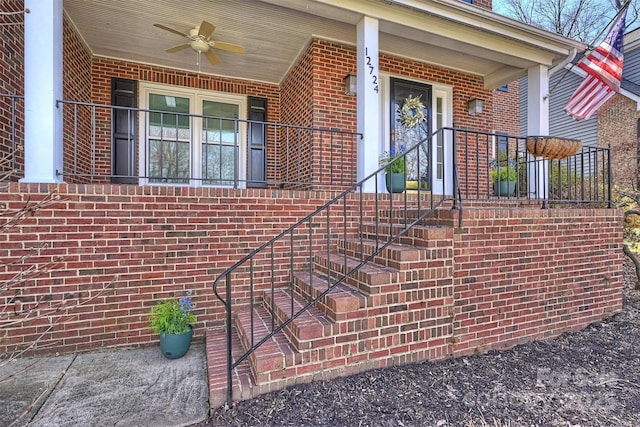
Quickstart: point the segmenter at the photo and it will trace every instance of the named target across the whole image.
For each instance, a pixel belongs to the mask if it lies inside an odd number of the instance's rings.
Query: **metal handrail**
[[[407,208],[407,193],[398,196],[388,195],[391,210],[394,197],[404,198],[403,217],[405,221],[398,221],[398,225],[402,226],[401,230],[394,235],[392,230],[393,218],[390,218],[389,234],[384,236],[386,240],[381,242],[382,237],[377,211],[382,193],[379,190],[380,183],[379,177],[384,170],[386,166],[380,168],[327,202],[241,259],[223,273],[214,281],[213,288],[214,293],[224,306],[226,313],[227,355],[227,404],[231,404],[232,398],[232,371],[258,348],[287,326],[330,292],[343,283],[386,248],[400,238],[412,227],[419,223],[444,202],[444,198],[434,203],[432,193],[429,191],[430,205],[420,213],[420,205],[421,195],[428,193],[418,185],[417,192],[418,215],[409,223]],[[278,241],[286,239],[289,235],[293,241],[293,233],[323,213],[327,213],[327,227],[330,228],[329,215],[329,210],[342,202],[344,206],[343,224],[345,237],[347,233],[346,228],[347,219],[346,210],[347,199],[350,195],[359,194],[362,206],[364,193],[363,187],[372,180],[376,189],[373,194],[376,211],[376,249],[366,255],[362,249],[360,262],[349,271],[346,267],[346,258],[344,274],[327,286],[327,289],[308,301],[306,305],[291,314],[289,318],[278,325],[272,324],[271,332],[255,343],[251,338],[251,346],[248,350],[233,361],[231,344],[232,334],[232,291],[231,274],[244,265],[251,262],[259,253],[273,247]],[[408,158],[429,143],[435,133],[398,156],[406,163]],[[224,299],[220,293],[218,287],[224,280],[226,288]],[[360,209],[360,219],[359,228],[363,225],[362,209]],[[420,156],[417,155],[418,170],[420,170]],[[332,234],[328,228],[327,237]],[[289,252],[293,258],[293,249]],[[250,293],[253,297],[253,285]],[[327,242],[327,253],[330,246]],[[429,153],[427,161],[431,161]],[[309,241],[310,248],[313,243]],[[292,271],[288,274],[291,278]]]

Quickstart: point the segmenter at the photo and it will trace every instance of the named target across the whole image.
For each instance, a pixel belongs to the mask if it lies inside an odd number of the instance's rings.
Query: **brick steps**
[[[415,226],[397,242],[388,245],[368,263],[362,264],[362,260],[380,247],[375,235],[401,231],[403,226],[381,222],[360,227],[361,237],[332,240],[333,250],[314,253],[311,269],[291,272],[290,286],[264,291],[257,299],[261,304],[234,313],[234,325],[242,351],[261,341],[275,327],[289,320],[313,299],[318,300],[252,353],[239,368],[234,384],[234,397],[244,398],[297,383],[338,376],[387,365],[443,357],[447,354],[451,332],[451,312],[453,305],[453,229],[439,225]],[[357,271],[338,285],[334,284],[357,266]],[[318,297],[334,285],[324,296]],[[220,390],[217,382],[213,390]]]

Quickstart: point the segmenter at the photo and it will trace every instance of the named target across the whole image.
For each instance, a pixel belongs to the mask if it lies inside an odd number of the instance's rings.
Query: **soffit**
[[[189,71],[275,83],[281,82],[296,59],[314,36],[356,45],[356,23],[366,14],[380,20],[380,49],[387,53],[415,59],[482,76],[493,86],[499,85],[536,63],[550,65],[567,55],[570,43],[564,39],[524,27],[497,15],[452,0],[399,2],[371,0],[194,0],[188,1],[162,0],[64,0],[65,12],[94,55],[152,64]],[[186,33],[204,19],[217,27],[211,39],[242,45],[247,50],[243,55],[216,51],[222,62],[214,67],[203,59],[199,68],[196,64],[196,55],[190,48],[174,54],[165,54],[164,49],[183,43],[184,38],[152,26],[158,23]]]

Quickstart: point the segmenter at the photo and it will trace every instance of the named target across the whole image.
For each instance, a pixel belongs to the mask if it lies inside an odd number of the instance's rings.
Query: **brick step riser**
[[[344,320],[348,314],[363,308],[367,305],[366,297],[350,286],[348,292],[339,290],[346,288],[346,285],[340,285],[315,303],[317,309],[333,321]],[[294,275],[293,285],[294,291],[307,300],[317,297],[329,287],[325,278],[314,274],[311,280],[306,273]],[[331,280],[331,285],[335,282]]]
[[[409,208],[405,211],[403,206],[397,206],[391,211],[388,209],[383,209],[379,211],[379,218],[380,222],[390,222],[391,219],[395,223],[399,222],[404,223],[406,222],[411,223],[415,221],[427,211],[426,207],[423,207],[419,210],[413,207]],[[457,215],[457,211],[451,210],[449,205],[449,208],[435,210],[421,220],[420,225],[427,226],[440,226],[453,227],[456,225]]]
[[[370,273],[360,270],[348,277],[344,282],[347,285],[353,287],[361,292],[366,296],[383,292],[391,292],[399,290],[399,285],[405,278],[406,272],[391,271],[393,270],[388,268],[388,272]],[[327,259],[323,256],[315,256],[315,269],[318,274],[326,275],[335,280],[340,280],[344,274],[352,270],[352,263],[347,265],[346,271],[343,263]]]
[[[264,345],[248,357],[249,365],[252,373],[257,382],[260,379],[265,379],[265,373],[281,370],[296,363],[296,355],[293,353],[285,354],[281,352],[274,351],[265,357]],[[251,333],[249,321],[241,321],[236,315],[234,325],[243,347],[245,351],[251,347]],[[256,343],[266,335],[259,333],[254,336],[254,343]],[[256,325],[261,321],[258,317],[254,321]]]
[[[299,351],[310,349],[318,346],[317,342],[322,341],[336,333],[337,329],[336,325],[327,318],[328,321],[323,323],[305,324],[304,317],[309,315],[305,313],[294,320],[282,330],[294,347]],[[291,308],[289,302],[276,298],[275,302],[268,293],[264,297],[264,307],[275,316],[275,324],[279,326],[291,318]],[[306,300],[303,300],[301,296],[296,296],[294,299],[294,314],[298,312],[302,304],[306,304]]]
[[[418,268],[425,268],[428,258],[428,252],[424,248],[403,246],[393,244],[384,249],[372,260],[375,264],[391,268],[402,271]],[[361,259],[369,256],[378,249],[375,241],[366,239],[356,239],[352,240],[339,240],[337,246],[337,252],[356,259]]]

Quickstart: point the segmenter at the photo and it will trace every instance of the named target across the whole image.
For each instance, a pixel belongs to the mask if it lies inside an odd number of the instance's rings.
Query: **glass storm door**
[[[427,140],[431,132],[431,115],[432,91],[429,85],[391,78],[390,82],[391,114],[390,130],[391,130],[389,151],[391,155],[407,150],[419,144],[419,148],[407,155],[405,167],[406,180],[415,182],[425,189],[432,189],[430,173],[433,169],[432,163],[431,147]],[[405,103],[409,98],[418,98],[423,105],[422,112],[425,119],[414,126],[406,120],[407,115],[414,116],[416,111],[404,109]]]

